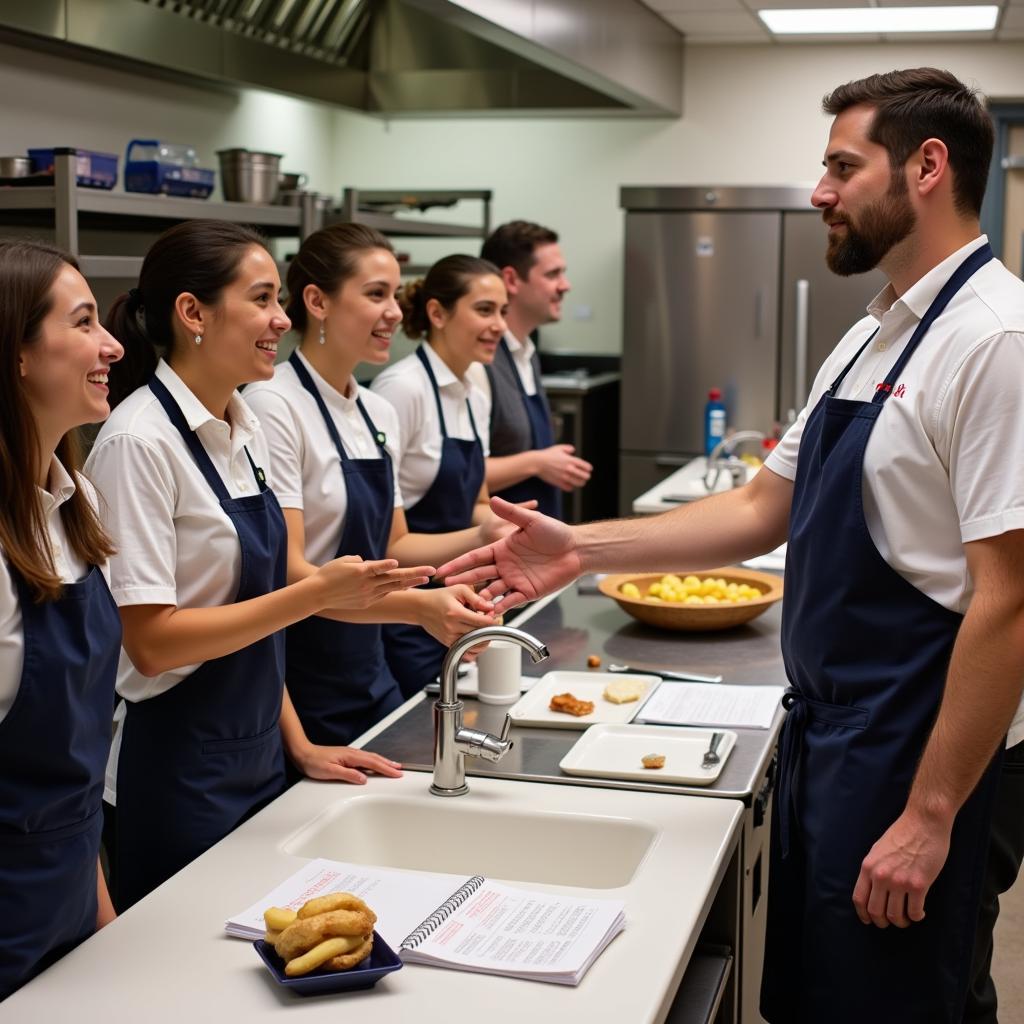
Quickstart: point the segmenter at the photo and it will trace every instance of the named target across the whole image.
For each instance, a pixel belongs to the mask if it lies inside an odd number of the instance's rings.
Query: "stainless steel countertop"
[[[528,630],[547,644],[552,656],[535,666],[524,656],[524,674],[539,675],[551,670],[585,670],[587,656],[597,653],[604,663],[626,663],[637,669],[691,670],[703,674],[723,674],[725,683],[787,685],[779,647],[780,603],[751,623],[722,633],[671,633],[638,623],[601,594],[579,593],[575,583],[551,601],[529,609],[509,623]],[[497,765],[477,759],[466,759],[467,774],[573,785],[677,793],[739,799],[748,805],[777,743],[784,713],[779,709],[771,729],[736,729],[739,739],[716,783],[706,787],[583,778],[564,774],[557,765],[581,735],[581,731],[515,726],[512,733],[516,745]],[[400,761],[409,770],[432,771],[433,695],[427,695],[366,745]],[[464,725],[499,733],[507,709],[465,698]]]

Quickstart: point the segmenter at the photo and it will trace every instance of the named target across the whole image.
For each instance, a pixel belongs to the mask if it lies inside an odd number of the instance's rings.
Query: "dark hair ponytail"
[[[380,250],[394,253],[393,246],[385,236],[374,228],[354,223],[338,223],[317,231],[306,238],[288,267],[287,276],[288,301],[286,311],[294,329],[301,334],[306,328],[308,319],[303,293],[306,286],[313,284],[326,294],[333,294],[357,271],[359,257],[365,252]]]
[[[235,280],[243,255],[254,246],[267,247],[264,239],[250,227],[217,220],[190,220],[172,227],[157,239],[145,257],[137,287],[114,300],[103,325],[124,347],[124,358],[111,367],[109,400],[112,408],[148,380],[155,370],[159,356],[170,352],[174,343],[175,302],[182,293],[190,293],[206,305],[216,305],[224,289]]]
[[[425,277],[412,282],[404,287],[398,300],[403,313],[403,331],[412,341],[429,335],[431,326],[427,312],[427,304],[431,298],[437,300],[444,309],[451,312],[456,304],[469,290],[472,281],[482,276],[502,276],[497,267],[487,260],[469,255],[455,254],[443,258],[432,266]]]

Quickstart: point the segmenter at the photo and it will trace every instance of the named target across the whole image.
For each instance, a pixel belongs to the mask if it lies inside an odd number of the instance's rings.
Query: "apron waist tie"
[[[781,703],[788,714],[782,733],[779,777],[777,787],[777,796],[779,811],[780,843],[782,858],[788,858],[804,734],[808,722],[818,722],[846,728],[863,729],[868,723],[870,717],[867,709],[854,706],[834,704],[810,699],[793,687],[784,692]]]

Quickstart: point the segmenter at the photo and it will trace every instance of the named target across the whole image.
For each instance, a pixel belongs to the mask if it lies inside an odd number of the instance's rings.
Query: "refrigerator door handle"
[[[809,309],[809,300],[810,282],[805,279],[798,279],[796,283],[794,368],[794,408],[799,409],[806,405],[808,391],[807,384]]]

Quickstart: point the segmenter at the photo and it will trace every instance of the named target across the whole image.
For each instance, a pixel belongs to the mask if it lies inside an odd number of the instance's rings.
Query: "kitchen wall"
[[[820,112],[820,98],[838,83],[880,71],[928,64],[946,67],[993,98],[1024,97],[1024,44],[933,44],[913,46],[879,45],[813,46],[805,44],[690,48],[686,55],[683,117],[680,121],[506,119],[378,122],[339,111],[336,116],[336,162],[344,181],[384,186],[493,187],[496,222],[519,216],[549,224],[560,232],[574,290],[567,298],[563,323],[544,331],[544,345],[557,350],[619,352],[623,343],[622,306],[622,215],[618,207],[619,184],[786,184],[816,181],[830,120]]]
[[[936,44],[918,45],[698,47],[687,50],[683,118],[678,121],[651,120],[499,118],[387,121],[259,91],[185,85],[0,45],[0,137],[5,155],[36,145],[71,144],[122,152],[129,138],[144,135],[196,144],[204,161],[216,167],[215,149],[238,145],[284,152],[286,169],[306,170],[315,189],[337,193],[344,184],[366,187],[489,187],[495,191],[494,222],[521,216],[552,225],[561,233],[574,287],[562,323],[545,331],[545,345],[555,350],[615,353],[623,345],[620,184],[785,184],[816,179],[829,121],[819,111],[820,97],[839,82],[895,67],[931,64],[947,67],[995,99],[1024,97],[1024,44]],[[447,246],[423,242],[414,249],[417,258],[438,256]]]

